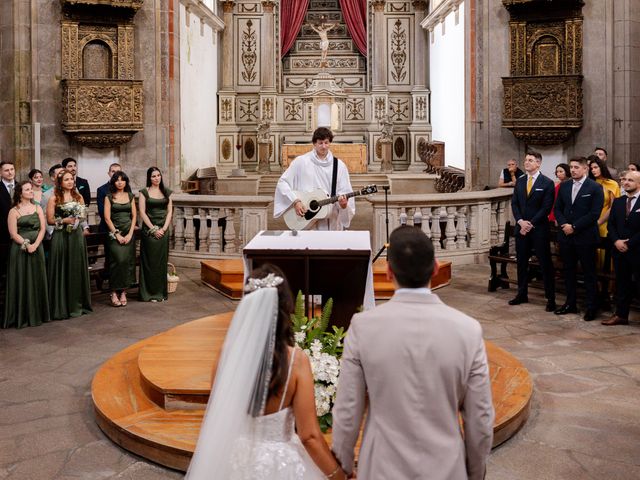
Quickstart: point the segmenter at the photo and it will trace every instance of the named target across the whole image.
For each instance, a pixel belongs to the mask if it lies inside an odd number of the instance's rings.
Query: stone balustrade
[[[405,215],[407,225],[419,224],[424,232],[433,240],[437,258],[451,260],[457,264],[483,262],[489,249],[503,238],[506,221],[511,217],[509,205],[513,189],[496,189],[486,191],[439,194],[404,195],[388,195],[389,233],[398,226]],[[372,246],[376,252],[382,247],[386,240],[385,205],[384,196],[379,194],[368,198],[373,207],[373,231]]]
[[[172,197],[174,210],[173,227],[170,244],[170,255],[172,260],[183,266],[199,266],[199,260],[210,258],[236,257],[241,255],[243,247],[260,231],[267,229],[267,215],[271,214],[269,206],[273,198],[269,196],[194,195],[184,194],[174,194]]]

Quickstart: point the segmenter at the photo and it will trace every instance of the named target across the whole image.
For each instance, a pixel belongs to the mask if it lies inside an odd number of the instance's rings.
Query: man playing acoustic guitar
[[[323,219],[310,218],[308,225],[304,229],[328,230],[339,231],[348,227],[355,213],[355,201],[353,197],[347,199],[347,194],[352,191],[348,170],[344,162],[334,157],[329,149],[333,138],[331,130],[325,127],[319,127],[314,131],[312,139],[313,150],[294,159],[277,183],[274,202],[274,218],[278,218],[290,209],[294,209],[298,217],[308,216],[309,204],[300,192],[310,192],[319,189],[332,196],[338,195],[336,204],[329,205],[330,211]]]

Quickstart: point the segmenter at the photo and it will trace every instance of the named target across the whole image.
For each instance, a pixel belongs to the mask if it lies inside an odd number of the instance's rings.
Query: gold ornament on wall
[[[231,143],[228,138],[225,138],[222,143],[221,150],[222,155],[224,160],[229,160],[231,156],[231,150],[232,148]]]

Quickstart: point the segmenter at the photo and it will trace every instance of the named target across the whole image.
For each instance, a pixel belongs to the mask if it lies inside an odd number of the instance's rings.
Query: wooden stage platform
[[[109,438],[120,446],[145,458],[174,469],[185,471],[194,450],[220,351],[232,314],[230,312],[196,320],[136,343],[112,357],[97,371],[92,384],[92,393],[97,423]],[[527,419],[532,391],[532,382],[528,372],[516,358],[490,342],[486,342],[491,372],[493,400],[496,411],[494,431],[494,446],[510,438]]]
[[[201,261],[201,278],[203,283],[230,298],[238,300],[242,297],[244,272],[243,259],[220,259]],[[387,263],[386,258],[380,258],[373,265],[374,291],[376,300],[390,299],[394,292],[394,284],[386,279]],[[451,261],[444,261],[439,263],[439,270],[437,274],[432,280],[431,286],[432,290],[448,285],[451,279]]]

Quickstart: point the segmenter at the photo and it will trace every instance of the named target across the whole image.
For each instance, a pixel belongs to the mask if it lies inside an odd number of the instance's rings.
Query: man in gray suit
[[[484,477],[487,458],[492,447],[494,414],[487,358],[480,324],[474,319],[446,305],[428,288],[435,264],[433,244],[419,228],[405,226],[397,229],[391,234],[388,252],[388,276],[398,288],[390,301],[373,309],[354,316],[346,337],[336,403],[333,412],[333,450],[345,471],[354,475],[354,450],[368,398],[368,410],[356,477],[360,480],[418,479],[441,480],[478,480]],[[465,425],[463,435],[458,419],[459,412]]]

